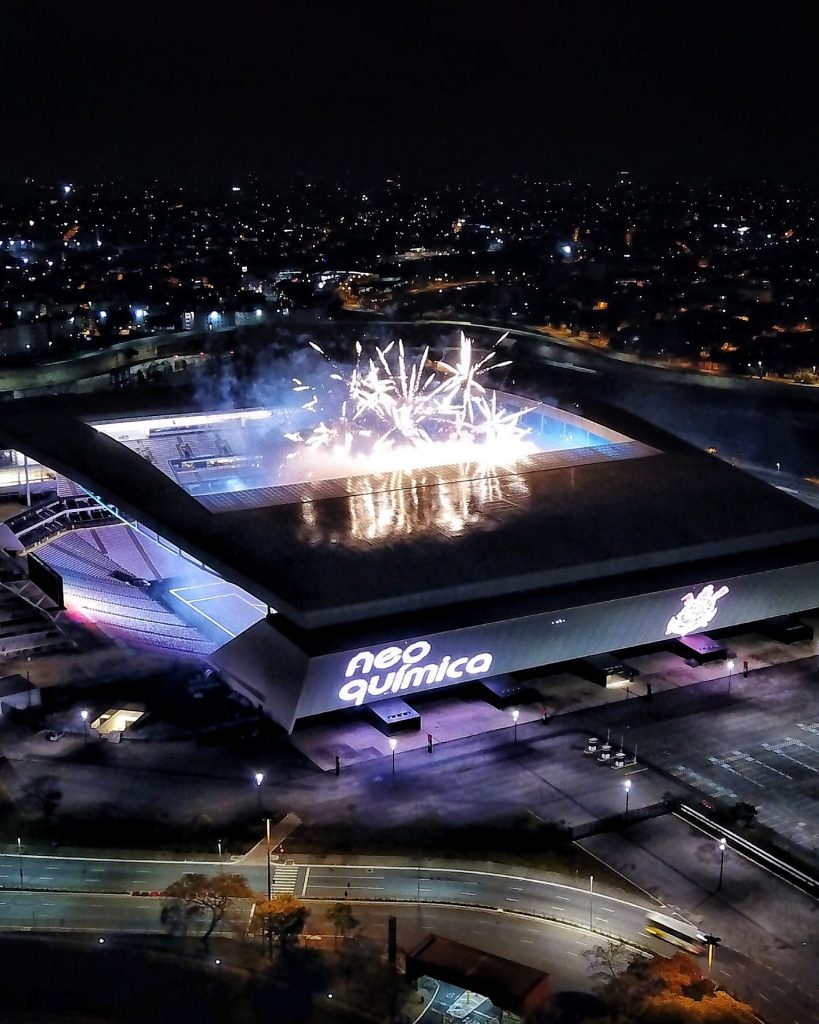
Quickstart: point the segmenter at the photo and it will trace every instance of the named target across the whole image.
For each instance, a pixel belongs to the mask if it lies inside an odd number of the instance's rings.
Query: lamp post
[[[89,712],[87,709],[83,708],[80,713],[81,718],[84,724],[83,726],[84,734],[84,742],[88,743],[87,742],[88,738],[88,726]]]
[[[265,777],[263,772],[257,771],[253,776],[255,784],[257,788],[257,800],[259,813],[261,814],[261,787]]]
[[[17,846],[18,860],[20,883],[22,889],[24,885],[23,872],[22,860],[21,845],[21,838],[17,836]]]
[[[270,823],[271,819],[268,816],[265,820],[266,826],[266,853],[267,875],[267,897],[269,903],[272,899],[271,856],[271,840]],[[269,960],[272,961],[273,953],[273,941],[271,923],[268,915],[268,950]]]
[[[517,725],[520,713],[519,709],[514,708],[511,713],[513,721],[513,740],[516,745],[517,742]]]
[[[714,949],[719,945],[721,941],[720,937],[710,933],[704,935],[703,938],[708,948],[708,959],[707,963],[708,969],[708,976],[711,977],[714,952]]]
[[[629,799],[631,788],[632,783],[630,779],[626,779],[624,782],[625,798],[625,813],[627,817],[629,808]]]
[[[731,658],[727,661],[727,665],[729,672],[728,694],[730,697],[731,690],[732,674],[734,666],[734,662]]]
[[[223,859],[222,846],[222,840],[218,838],[217,843],[218,854],[220,863],[221,864]]]
[[[589,929],[592,933],[594,931],[593,924],[593,875],[590,875],[589,882]]]
[[[395,778],[395,753],[397,744],[397,740],[394,736],[389,739],[389,744],[391,749],[392,757],[392,775],[393,781]]]
[[[719,840],[720,863],[719,876],[717,890],[721,890],[723,881],[724,861],[727,843],[725,837],[724,837]]]

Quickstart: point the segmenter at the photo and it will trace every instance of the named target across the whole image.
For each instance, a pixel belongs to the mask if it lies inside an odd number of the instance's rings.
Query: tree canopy
[[[238,874],[221,873],[211,876],[186,872],[181,879],[170,884],[162,894],[172,902],[166,904],[165,909],[182,906],[186,915],[201,914],[210,914],[208,926],[202,937],[203,944],[207,946],[211,934],[216,926],[225,916],[233,901],[244,898],[252,898],[253,894],[245,877]]]
[[[634,958],[626,969],[608,981],[602,992],[602,997],[608,1008],[610,1024],[715,1024],[754,1024],[756,1018],[751,1007],[716,989],[713,983],[703,975],[698,964],[690,957],[681,952],[669,958],[657,957],[650,960]]]
[[[344,937],[348,931],[352,931],[358,926],[359,922],[353,914],[350,904],[346,902],[338,902],[329,908],[326,913],[327,920],[333,925],[336,937],[340,936]]]
[[[289,944],[293,943],[303,931],[309,912],[305,904],[289,893],[283,893],[268,899],[264,897],[257,899],[250,924],[250,932],[269,937],[271,941],[275,941],[284,953]]]

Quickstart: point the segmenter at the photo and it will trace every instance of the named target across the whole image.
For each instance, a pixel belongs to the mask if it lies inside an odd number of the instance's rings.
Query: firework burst
[[[479,379],[490,370],[508,366],[508,362],[496,363],[493,350],[476,360],[471,340],[461,333],[456,357],[452,362],[431,360],[428,346],[411,357],[400,340],[366,353],[357,342],[355,363],[345,376],[338,367],[316,386],[293,379],[293,391],[304,394],[302,408],[320,419],[309,431],[287,435],[297,445],[290,457],[295,458],[304,448],[340,459],[348,472],[350,459],[364,463],[367,472],[399,468],[407,469],[453,462],[479,462],[483,464],[505,464],[534,450],[534,446],[525,439],[530,430],[520,423],[528,408],[505,406],[495,391],[488,390]],[[327,358],[318,345],[310,343],[315,350]]]

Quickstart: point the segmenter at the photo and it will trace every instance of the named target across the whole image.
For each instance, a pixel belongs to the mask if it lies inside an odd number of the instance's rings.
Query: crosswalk
[[[297,865],[276,863],[271,865],[271,889],[273,894],[289,893],[291,894],[295,893],[299,872],[299,868]]]

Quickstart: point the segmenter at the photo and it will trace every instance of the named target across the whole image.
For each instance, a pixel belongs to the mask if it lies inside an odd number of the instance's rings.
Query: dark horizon
[[[202,5],[140,5],[137,12],[52,7],[36,0],[6,13],[0,50],[7,96],[0,122],[5,142],[4,177],[222,179],[250,173],[284,179],[302,175],[370,180],[399,175],[419,180],[481,178],[499,181],[517,173],[549,180],[599,180],[628,169],[635,180],[767,179],[785,183],[816,182],[819,151],[813,108],[817,80],[812,50],[818,18],[811,12],[791,9],[772,22],[737,21],[731,13],[698,5],[658,11],[656,5],[638,2],[622,8],[599,2],[532,12],[522,5],[412,3],[388,9],[366,3],[344,10],[325,2],[259,12],[243,4],[203,11]]]

